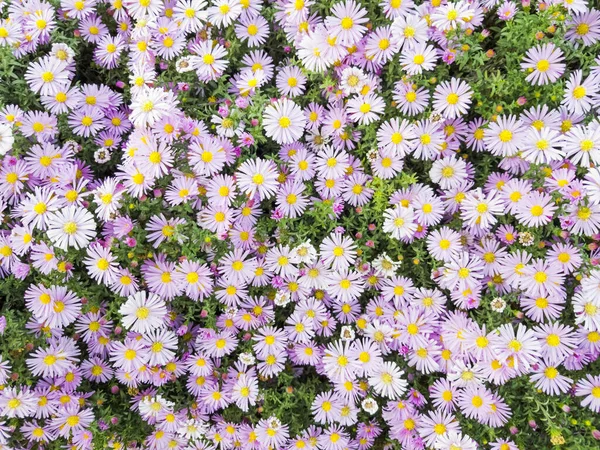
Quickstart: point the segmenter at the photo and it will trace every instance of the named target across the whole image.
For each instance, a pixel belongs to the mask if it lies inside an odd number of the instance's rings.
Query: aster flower
[[[261,200],[270,197],[276,192],[277,180],[277,173],[273,162],[257,158],[245,162],[239,167],[237,175],[237,183],[239,188],[252,198],[257,194]]]
[[[588,374],[585,379],[580,379],[577,383],[575,389],[575,395],[585,397],[581,402],[581,405],[587,407],[593,411],[596,412],[600,411],[600,377],[594,376]]]
[[[433,25],[443,31],[447,31],[462,26],[462,22],[466,22],[472,19],[475,13],[475,11],[469,7],[470,5],[466,2],[461,1],[454,3],[449,2],[447,5],[437,7],[434,11],[431,18]]]
[[[62,61],[48,57],[44,57],[38,61],[30,64],[25,77],[30,87],[33,91],[42,95],[55,95],[59,90],[67,88],[70,83],[68,76],[69,74],[66,69],[67,65]]]
[[[567,157],[575,164],[585,167],[589,167],[600,162],[600,127],[593,124],[586,126],[576,126],[569,130],[564,139],[564,150]]]
[[[129,118],[137,127],[151,126],[159,120],[167,115],[178,102],[173,95],[158,88],[145,88],[136,94],[133,99],[131,106],[133,111]]]
[[[88,427],[93,421],[95,417],[91,409],[80,410],[79,407],[68,407],[63,410],[61,410],[58,416],[51,421],[50,426],[58,435],[65,437],[70,435],[70,433],[75,433]]]
[[[117,266],[115,261],[116,259],[109,249],[103,247],[98,243],[90,245],[87,249],[87,257],[83,261],[90,273],[90,276],[99,283],[107,283],[115,280]]]
[[[272,416],[267,419],[261,419],[255,428],[255,432],[258,439],[266,445],[278,448],[283,447],[289,438],[288,427],[287,425],[283,425],[277,418]]]
[[[493,193],[484,196],[481,191],[473,191],[472,193],[468,193],[461,204],[461,217],[470,227],[477,226],[487,230],[497,222],[496,216],[500,215],[503,210],[502,204],[499,198]]]
[[[522,141],[525,137],[525,128],[522,122],[516,117],[511,115],[506,117],[502,116],[498,118],[496,122],[490,124],[488,130],[485,132],[484,141],[486,148],[494,155],[506,157],[516,154],[522,143]]]
[[[167,313],[166,307],[164,301],[154,294],[147,294],[144,290],[128,297],[127,301],[120,307],[119,312],[124,316],[122,320],[123,325],[129,329],[143,333],[145,333],[156,328],[160,328]]]
[[[573,382],[573,380],[561,374],[556,366],[550,364],[542,363],[533,373],[530,377],[531,381],[535,383],[536,388],[541,390],[549,395],[559,395],[562,393],[566,393],[570,388]]]
[[[456,78],[452,78],[448,83],[448,81],[440,83],[436,88],[433,97],[433,106],[436,111],[443,116],[449,118],[454,118],[463,115],[467,112],[470,101],[472,95],[472,91],[469,85],[465,82]]]
[[[433,164],[429,174],[432,181],[439,184],[442,189],[450,189],[458,186],[464,182],[467,176],[466,168],[466,164],[463,160],[452,157],[448,157],[435,161]]]
[[[323,358],[323,362],[325,370],[329,377],[341,379],[351,378],[354,374],[355,366],[356,364],[353,358],[351,359],[349,346],[347,342],[337,341],[328,345]]]
[[[348,102],[347,106],[350,119],[357,122],[362,125],[367,125],[379,119],[379,115],[384,112],[385,104],[381,97],[374,93],[369,93],[365,96],[357,96],[353,98]]]
[[[557,207],[553,204],[552,199],[549,195],[533,191],[527,195],[519,205],[516,215],[520,222],[527,226],[536,227],[549,223],[552,219]]]
[[[510,359],[514,364],[516,368],[528,369],[541,357],[541,346],[535,337],[534,332],[519,324],[516,331],[511,325],[505,324],[499,328],[499,336],[498,340],[493,347],[497,354],[500,360],[504,362]]]
[[[425,42],[419,42],[412,47],[405,50],[400,57],[400,63],[403,69],[410,75],[416,75],[420,74],[424,71],[429,71],[434,69],[436,65],[438,57],[434,47],[426,44]],[[419,97],[416,95],[407,97],[405,92],[404,100],[413,103]]]
[[[600,12],[596,10],[592,9],[590,10],[582,11],[575,14],[567,21],[568,28],[565,34],[565,38],[571,41],[581,40],[584,45],[592,45],[600,39]]]
[[[306,120],[299,106],[292,101],[287,99],[283,99],[265,108],[263,119],[263,123],[267,136],[271,137],[278,143],[283,144],[290,143],[300,138],[304,129],[306,124]]]
[[[366,11],[362,8],[353,0],[349,0],[345,2],[336,3],[331,10],[332,16],[328,16],[325,23],[334,36],[338,38],[340,43],[344,45],[350,46],[358,42],[367,30],[364,25],[368,20],[366,16]]]
[[[527,53],[521,65],[522,69],[530,72],[526,80],[535,85],[542,85],[555,82],[562,76],[566,67],[564,63],[564,53],[552,43],[546,43],[546,44],[532,48]]]
[[[36,400],[35,394],[26,388],[20,389],[20,390],[16,387],[6,387],[0,394],[0,411],[2,411],[2,415],[8,418],[23,418],[28,416],[35,410]]]
[[[95,235],[95,222],[92,214],[85,209],[74,206],[70,206],[64,210],[51,213],[48,219],[50,224],[47,231],[48,236],[55,246],[66,251],[68,247],[73,247],[76,249],[86,247]]]
[[[356,246],[350,238],[337,233],[333,233],[322,241],[320,248],[320,252],[324,263],[332,267],[333,270],[339,270],[348,269],[354,262],[356,258]]]
[[[116,341],[112,343],[110,351],[110,359],[113,363],[115,367],[120,368],[127,372],[137,370],[147,364],[149,358],[149,354],[143,342],[133,339],[127,339],[123,342]]]
[[[394,362],[384,362],[374,369],[369,376],[369,383],[377,393],[384,396],[393,399],[399,399],[405,391],[407,386],[406,381],[401,378],[402,372]]]

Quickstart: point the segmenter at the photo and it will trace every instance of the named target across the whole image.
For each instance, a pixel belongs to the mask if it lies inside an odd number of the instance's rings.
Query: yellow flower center
[[[284,129],[286,129],[291,126],[291,121],[288,117],[284,116],[279,119],[279,126]]]
[[[549,61],[544,59],[545,60],[541,60],[537,63],[536,67],[539,72],[544,72],[548,71],[550,67],[550,63]]]
[[[353,20],[349,17],[344,17],[341,21],[341,26],[344,30],[348,30],[352,28],[353,24]]]

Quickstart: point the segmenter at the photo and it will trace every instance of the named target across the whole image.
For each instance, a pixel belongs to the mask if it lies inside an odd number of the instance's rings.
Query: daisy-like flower
[[[125,6],[129,14],[135,19],[142,19],[146,17],[152,18],[157,17],[160,13],[162,9],[162,5],[160,1],[154,0],[127,0],[123,2],[123,6]]]
[[[400,398],[406,390],[408,384],[401,376],[404,374],[394,362],[386,361],[375,368],[371,373],[368,378],[369,383],[377,393],[392,400]]]
[[[411,152],[413,142],[415,137],[412,125],[408,120],[401,120],[394,118],[389,121],[382,123],[377,132],[377,138],[379,146],[395,152],[398,156],[402,157]]]
[[[418,88],[414,84],[400,82],[396,84],[393,97],[398,109],[404,114],[409,116],[413,116],[423,112],[428,105],[429,101],[429,92],[423,87]]]
[[[27,365],[33,374],[37,376],[52,377],[64,376],[72,367],[77,360],[79,353],[72,345],[72,342],[66,345],[66,341],[52,342],[48,349],[38,349],[27,361]]]
[[[445,288],[462,292],[466,290],[472,290],[476,288],[483,277],[484,262],[478,257],[473,257],[464,251],[444,266],[443,277],[441,282]]]
[[[499,117],[496,122],[490,123],[488,130],[485,131],[484,142],[487,149],[493,154],[497,156],[508,157],[515,155],[519,150],[524,139],[526,130],[522,121],[513,115]]]
[[[424,440],[426,445],[433,446],[437,439],[443,435],[450,432],[459,432],[460,426],[454,415],[440,411],[430,412],[425,416],[423,417],[423,421],[421,427],[419,427],[419,433]]]
[[[345,68],[342,72],[341,76],[340,85],[345,94],[348,95],[361,92],[367,81],[367,78],[363,71],[359,68],[350,66]]]
[[[64,209],[51,213],[48,219],[49,223],[47,233],[54,246],[63,250],[67,250],[70,246],[78,249],[86,247],[91,241],[96,234],[95,230],[96,226],[93,215],[86,209],[73,205]]]
[[[587,236],[591,236],[600,231],[600,205],[596,204],[571,204],[567,208],[574,222],[571,231],[575,234],[583,234]]]
[[[59,436],[67,437],[72,433],[76,435],[78,431],[82,431],[87,428],[88,428],[95,418],[91,408],[80,410],[80,406],[69,406],[64,409],[61,409],[57,417],[53,418],[50,424],[50,429],[57,432]]]
[[[553,83],[561,77],[565,70],[566,66],[564,62],[564,55],[561,49],[557,47],[552,43],[547,43],[540,46],[536,46],[528,51],[521,65],[522,69],[530,73],[525,79],[534,85],[541,85]]]
[[[347,105],[350,119],[362,125],[367,125],[378,120],[380,115],[383,113],[385,106],[383,99],[375,93],[371,92],[364,96],[356,96],[349,101]]]
[[[323,360],[324,368],[329,377],[342,380],[350,378],[354,375],[354,373],[356,362],[350,357],[349,343],[340,340],[330,343],[327,347]]]
[[[0,44],[4,46],[11,46],[23,39],[22,27],[21,23],[17,23],[16,21],[8,19],[0,19]]]
[[[225,257],[220,260],[220,265],[219,270],[222,276],[227,280],[233,282],[250,282],[257,267],[255,258],[248,258],[249,252],[240,249],[236,249],[232,252],[228,253]]]
[[[342,401],[338,395],[332,391],[320,393],[315,398],[311,406],[311,411],[313,414],[315,422],[323,424],[332,423],[338,418],[340,412]]]
[[[331,146],[327,146],[324,151],[320,152],[316,162],[316,167],[321,176],[327,179],[337,179],[343,177],[346,173],[349,167],[349,154],[343,150],[336,150]]]
[[[585,379],[580,379],[577,383],[575,389],[575,395],[585,397],[581,402],[581,405],[587,407],[596,413],[600,412],[600,377],[587,374]]]
[[[103,220],[107,220],[112,214],[116,213],[120,205],[120,201],[123,195],[123,190],[118,188],[118,183],[116,179],[112,178],[106,178],[101,185],[94,190],[94,200],[98,207],[95,212]]]
[[[478,445],[470,436],[464,435],[458,431],[450,431],[442,435],[437,438],[434,444],[434,448],[437,450],[452,450],[456,449],[467,450],[477,450]]]
[[[404,49],[411,48],[417,43],[427,41],[427,36],[428,24],[423,18],[418,15],[408,14],[410,15],[401,14],[394,19],[391,28],[393,36],[397,39],[398,45]],[[405,8],[410,8],[410,6],[404,6],[408,4],[403,1],[400,5],[401,9]]]
[[[110,352],[110,359],[116,368],[120,368],[127,372],[132,372],[138,370],[146,365],[149,359],[149,354],[142,340],[132,339],[128,338],[123,342],[116,341],[111,343]]]
[[[31,90],[42,95],[54,95],[60,90],[67,89],[70,82],[68,77],[69,73],[66,69],[67,66],[65,62],[49,57],[44,57],[37,61],[30,64],[25,76]]]
[[[492,344],[493,348],[501,362],[511,361],[517,369],[521,370],[521,368],[527,370],[541,358],[541,346],[533,331],[528,329],[523,324],[518,324],[516,332],[511,324],[505,324],[498,328],[499,334],[498,340]]]
[[[552,197],[546,194],[535,191],[532,191],[520,202],[517,211],[516,216],[519,221],[526,226],[531,227],[538,227],[546,224],[552,221],[553,215],[557,208],[553,201]]]
[[[292,258],[298,262],[306,264],[310,264],[314,263],[317,258],[317,253],[315,248],[310,241],[305,241],[307,242],[302,243],[293,249],[292,254]]]
[[[212,204],[230,206],[236,195],[236,187],[234,178],[229,176],[219,175],[213,177],[206,187],[207,192],[206,195]]]
[[[593,99],[598,95],[600,88],[599,79],[595,76],[590,76],[584,80],[582,80],[582,70],[578,70],[571,74],[565,88],[565,92],[562,103],[569,111],[578,114],[585,114],[590,110],[593,104]]]
[[[134,331],[145,333],[163,326],[167,311],[165,303],[160,297],[154,294],[147,294],[144,290],[133,295],[129,296],[126,302],[119,309],[120,314],[123,315],[122,322],[125,327]]]
[[[456,118],[466,113],[471,102],[472,90],[467,82],[453,78],[449,81],[445,81],[439,84],[435,89],[433,97],[433,106],[436,112],[447,118]]]
[[[547,363],[559,365],[569,355],[572,353],[576,345],[576,341],[573,328],[559,323],[552,324],[542,324],[534,328],[534,332],[541,344],[541,350],[542,356]]]
[[[256,195],[262,200],[273,196],[276,191],[278,183],[278,175],[275,164],[271,161],[256,158],[245,161],[238,169],[237,175],[237,184],[240,190],[252,198]]]
[[[294,97],[301,95],[304,91],[307,79],[298,67],[294,66],[287,66],[277,74],[276,84],[279,91],[285,96]]]
[[[269,33],[269,24],[260,14],[245,14],[243,13],[236,26],[236,33],[243,40],[247,41],[249,47],[259,47],[265,43]]]
[[[172,93],[164,91],[163,89],[146,87],[134,95],[131,106],[132,112],[129,119],[137,126],[142,127],[151,126],[164,117],[179,103]]]
[[[344,2],[336,3],[331,10],[332,15],[326,18],[325,23],[332,35],[336,37],[341,45],[351,46],[357,43],[362,37],[367,30],[365,25],[368,20],[366,10],[360,7],[360,5],[353,0],[347,0]]]
[[[27,388],[20,390],[16,387],[7,387],[0,392],[0,409],[2,416],[9,418],[23,418],[28,416],[35,410],[37,399],[34,393]]]
[[[221,26],[226,27],[230,25],[239,17],[242,12],[242,4],[237,0],[217,0],[207,11],[209,21],[217,26]]]
[[[255,377],[251,377],[243,373],[236,381],[235,385],[233,387],[232,399],[242,411],[248,411],[250,406],[255,404],[258,396],[258,381]]]
[[[600,11],[593,9],[590,10],[580,12],[582,13],[573,14],[566,23],[568,28],[565,34],[565,38],[570,41],[582,40],[583,44],[588,46],[597,42],[600,38]]]
[[[293,182],[284,183],[277,195],[277,202],[278,208],[282,210],[283,214],[288,217],[293,218],[301,216],[305,209],[309,203],[308,198],[304,195],[305,185],[301,183]]]
[[[255,431],[258,441],[267,446],[275,448],[282,448],[288,440],[289,437],[288,426],[282,424],[280,420],[273,416],[266,419],[261,419],[256,426]]]
[[[383,231],[389,234],[396,239],[412,238],[417,230],[417,225],[415,218],[413,207],[408,207],[406,208],[398,204],[395,208],[385,210],[383,215],[384,219]]]
[[[296,276],[298,272],[298,269],[292,256],[292,252],[288,246],[282,246],[280,245],[269,250],[266,256],[266,267],[273,271],[275,273],[283,277]]]
[[[560,373],[558,368],[554,365],[548,364],[542,362],[537,369],[535,369],[529,379],[535,384],[536,388],[541,390],[549,395],[558,395],[566,393],[570,389],[573,382],[571,378],[565,376]]]
[[[470,4],[465,1],[460,1],[455,3],[449,2],[445,5],[436,7],[431,17],[432,23],[437,28],[443,31],[447,31],[457,28],[463,27],[465,22],[470,21],[475,14],[474,10],[470,8]]]
[[[375,63],[384,64],[391,59],[398,50],[398,44],[395,38],[392,34],[390,26],[376,28],[371,34],[370,32],[365,50],[366,57],[371,60],[372,59]]]
[[[439,184],[441,188],[445,190],[454,188],[459,186],[466,180],[467,176],[466,164],[463,159],[456,158],[451,156],[435,161],[432,166],[429,173],[432,182]]]
[[[337,271],[329,275],[328,290],[331,296],[343,302],[349,302],[358,298],[364,290],[364,281],[359,273],[352,271],[340,270],[342,271]]]
[[[226,155],[224,149],[217,139],[207,136],[192,144],[189,150],[189,160],[193,167],[194,172],[201,176],[207,175],[210,176],[220,171],[226,162]]]
[[[564,137],[564,151],[566,155],[571,161],[574,164],[590,168],[600,163],[600,126],[596,123],[592,122],[587,126],[578,125],[573,127],[569,131]]]
[[[442,261],[449,262],[463,251],[463,247],[460,233],[459,233],[445,226],[438,230],[434,230],[427,236],[427,248],[434,258]]]
[[[21,218],[24,225],[30,225],[41,230],[46,230],[49,224],[50,215],[59,208],[59,200],[49,189],[36,187],[33,193],[28,193],[26,199],[20,203],[18,213]]]
[[[414,47],[404,50],[400,57],[400,63],[403,69],[410,75],[418,75],[425,71],[430,71],[434,69],[436,65],[438,57],[434,47],[426,44],[425,42],[421,42],[414,45]],[[407,101],[411,102],[411,97],[406,97]]]
[[[93,243],[87,249],[87,256],[83,261],[90,273],[91,277],[100,283],[112,283],[117,275],[117,268],[116,257],[111,253],[109,249],[103,247],[98,243]]]
[[[588,291],[579,292],[573,296],[572,303],[573,301],[573,308],[576,316],[575,319],[575,323],[580,324],[588,331],[600,331],[600,297],[597,297],[596,292],[591,289]]]
[[[324,263],[337,271],[347,269],[355,262],[357,253],[356,250],[356,245],[351,238],[344,236],[339,233],[333,233],[322,241],[320,248],[320,252]]]
[[[531,127],[526,135],[524,147],[522,151],[522,157],[528,161],[537,164],[547,164],[553,161],[559,161],[563,159],[565,155],[562,150],[563,138],[559,132],[553,129],[543,127],[541,130]]]
[[[500,199],[494,192],[490,192],[486,197],[480,190],[468,193],[461,204],[461,217],[468,226],[478,226],[484,229],[488,229],[497,222],[497,216],[501,215],[503,211],[503,206]]]
[[[207,17],[207,13],[206,8],[207,4],[205,0],[178,0],[173,10],[173,19],[180,23],[182,31],[189,32],[196,32],[201,29],[203,21],[205,21]]]
[[[550,295],[563,296],[564,289],[563,285],[565,276],[562,270],[558,264],[553,264],[545,260],[539,259],[526,266],[523,270],[523,275],[520,279],[521,288],[531,295],[546,296]]]
[[[289,144],[299,139],[302,135],[306,124],[306,120],[301,108],[292,101],[285,98],[265,108],[263,119],[263,124],[266,134],[280,144]]]
[[[213,44],[213,40],[208,40],[194,45],[191,49],[195,54],[192,59],[192,65],[200,79],[206,81],[217,79],[224,71],[230,62],[226,59],[227,54],[227,50],[219,44]]]

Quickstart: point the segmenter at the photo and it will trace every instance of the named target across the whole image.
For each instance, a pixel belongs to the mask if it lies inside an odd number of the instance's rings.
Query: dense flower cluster
[[[600,287],[600,125],[594,114],[600,107],[600,12],[583,0],[514,1],[508,0],[402,0],[317,2],[313,0],[14,0],[0,7],[0,75],[8,83],[0,89],[0,268],[2,304],[0,371],[0,448],[134,449],[360,450],[388,448],[461,450],[533,448],[540,441],[560,445],[570,433],[574,449],[600,438],[596,422],[572,433],[559,419],[576,407],[585,418],[600,411]]]

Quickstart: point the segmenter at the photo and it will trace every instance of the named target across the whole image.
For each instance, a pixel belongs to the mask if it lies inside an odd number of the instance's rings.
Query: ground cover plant
[[[0,0],[0,449],[296,450],[439,449],[447,450],[588,449],[600,447],[600,168],[600,12],[595,1],[577,0],[429,0]]]

